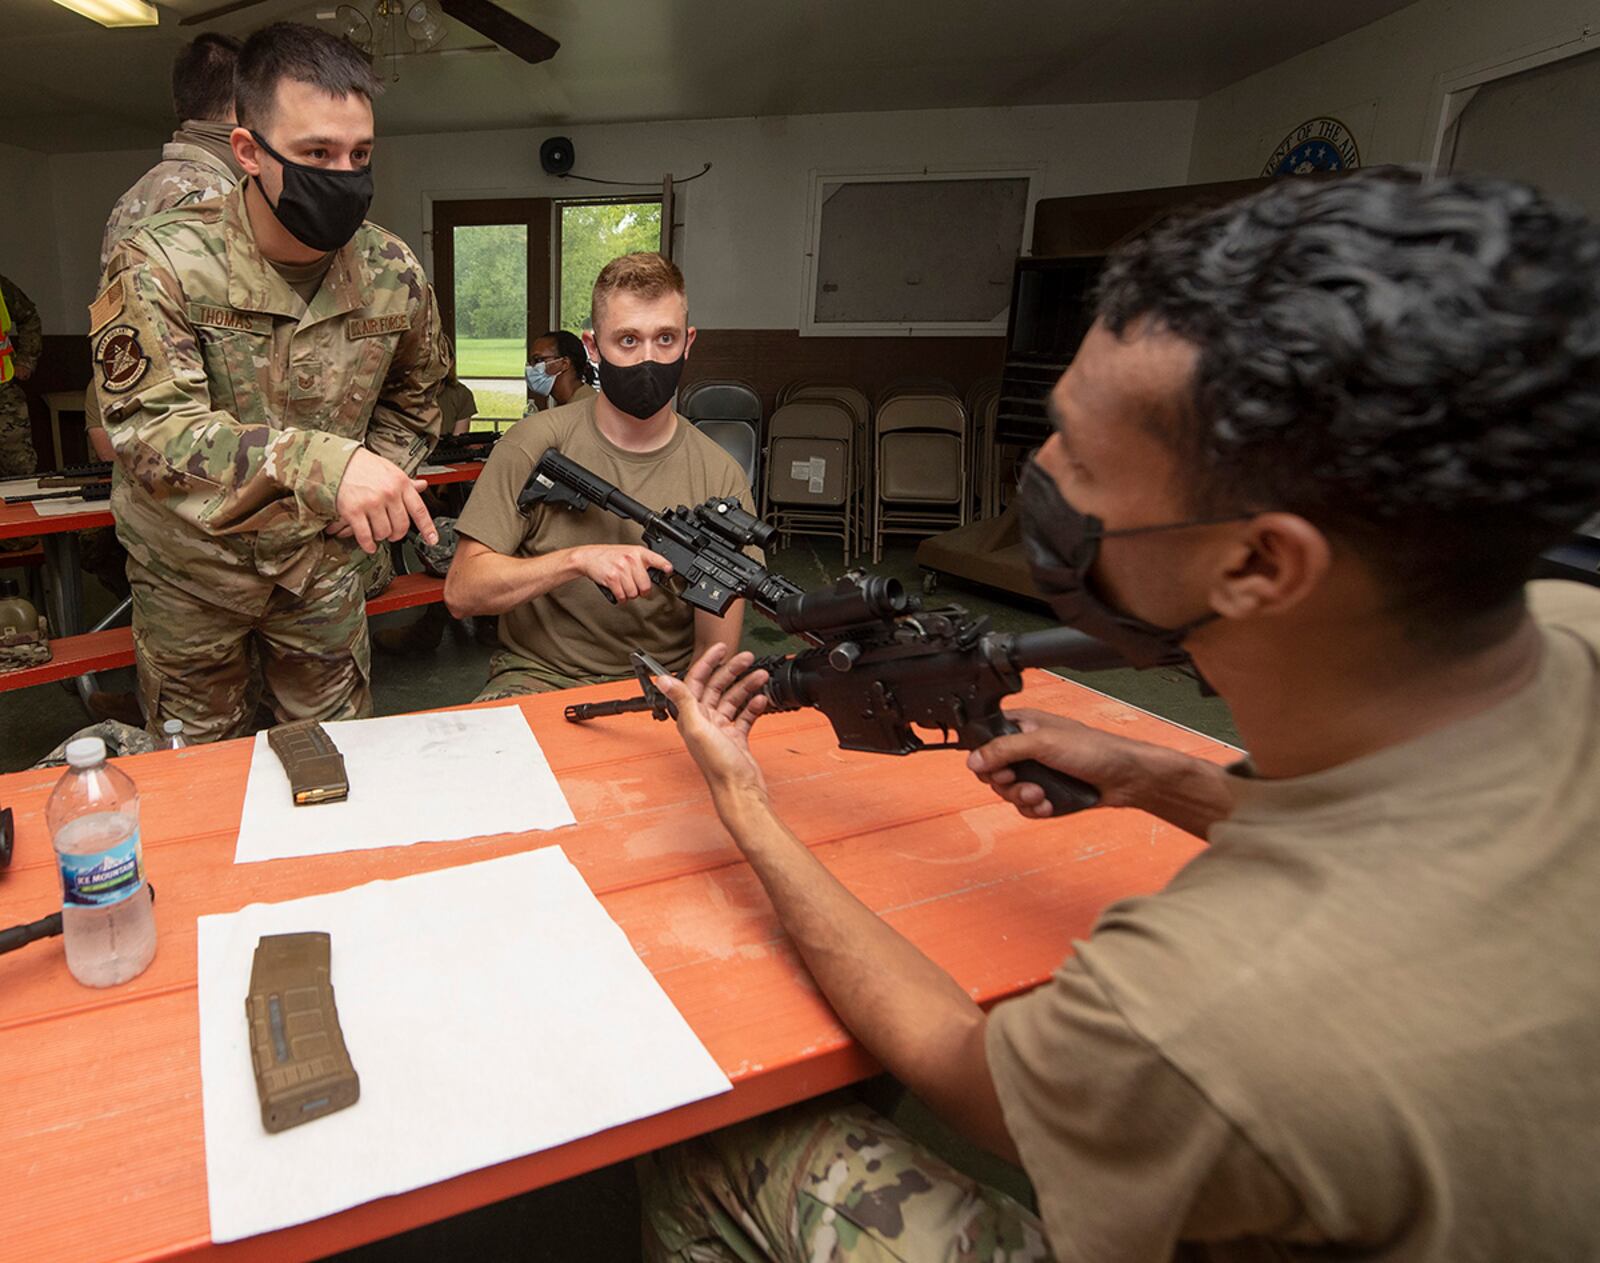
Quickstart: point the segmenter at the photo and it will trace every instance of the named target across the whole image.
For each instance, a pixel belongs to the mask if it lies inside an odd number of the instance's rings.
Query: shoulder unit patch
[[[132,389],[144,376],[150,365],[150,358],[144,352],[137,332],[131,325],[112,325],[98,337],[94,349],[94,360],[102,388],[110,393],[124,393]]]

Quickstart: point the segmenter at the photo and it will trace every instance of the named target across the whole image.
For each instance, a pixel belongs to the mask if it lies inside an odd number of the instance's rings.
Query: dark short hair
[[[366,56],[348,41],[303,23],[277,22],[252,33],[245,42],[240,53],[236,75],[236,108],[239,125],[261,129],[272,117],[277,86],[284,78],[310,84],[337,98],[359,93],[370,101],[382,92],[383,87]]]
[[[172,97],[175,114],[179,120],[226,121],[234,109],[234,74],[241,47],[237,39],[223,34],[205,33],[183,46],[175,58],[172,71]]]
[[[539,340],[550,339],[556,342],[559,356],[568,359],[577,371],[581,381],[593,385],[596,380],[596,370],[589,360],[582,339],[576,334],[567,329],[547,331]]]
[[[1098,316],[1119,338],[1162,328],[1198,348],[1192,393],[1158,429],[1172,439],[1195,513],[1286,510],[1306,518],[1365,561],[1412,632],[1442,645],[1469,643],[1487,620],[1518,602],[1539,553],[1583,522],[1600,503],[1600,231],[1579,212],[1517,182],[1475,177],[1425,179],[1412,170],[1378,169],[1327,180],[1288,178],[1242,201],[1165,225],[1119,250],[1108,263],[1099,287]]]

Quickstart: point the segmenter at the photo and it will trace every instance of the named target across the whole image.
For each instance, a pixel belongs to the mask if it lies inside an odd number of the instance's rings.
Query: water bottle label
[[[143,885],[144,877],[140,854],[140,834],[136,830],[127,840],[108,850],[84,854],[58,854],[64,893],[63,902],[65,907],[105,907],[118,903],[134,894]]]

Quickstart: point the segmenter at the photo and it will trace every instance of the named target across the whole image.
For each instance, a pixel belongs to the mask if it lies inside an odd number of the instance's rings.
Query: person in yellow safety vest
[[[31,474],[37,469],[27,405],[20,384],[31,376],[42,349],[41,323],[35,305],[22,290],[7,278],[0,274],[0,477]]]

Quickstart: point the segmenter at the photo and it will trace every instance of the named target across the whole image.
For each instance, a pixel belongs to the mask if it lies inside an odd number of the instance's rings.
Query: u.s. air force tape
[[[94,362],[99,373],[102,388],[111,393],[124,393],[130,390],[144,377],[150,366],[150,358],[144,353],[137,331],[131,326],[119,324],[106,329],[96,340],[94,351]]]

